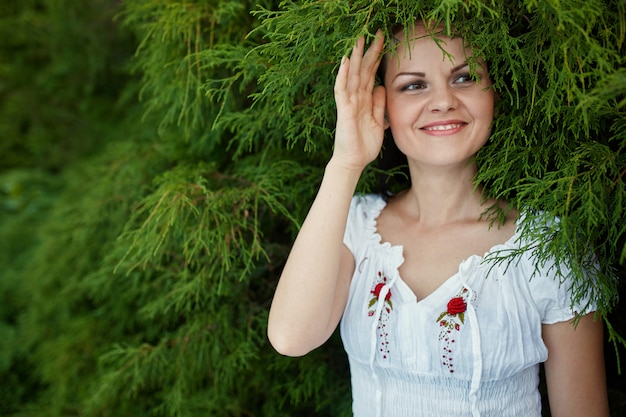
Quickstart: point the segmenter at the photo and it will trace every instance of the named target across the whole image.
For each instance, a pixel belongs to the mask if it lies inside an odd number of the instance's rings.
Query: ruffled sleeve
[[[552,324],[569,320],[580,314],[584,314],[595,311],[596,307],[591,300],[591,292],[589,291],[577,300],[574,300],[574,279],[570,270],[564,265],[557,266],[553,260],[549,260],[544,263],[537,266],[532,265],[530,281],[529,283],[535,302],[540,313],[543,324]],[[537,263],[536,258],[533,262]]]
[[[369,238],[374,235],[371,229],[375,227],[375,218],[385,204],[384,200],[377,195],[355,195],[352,199],[348,216],[343,242],[353,254],[357,253],[359,246],[365,242]]]

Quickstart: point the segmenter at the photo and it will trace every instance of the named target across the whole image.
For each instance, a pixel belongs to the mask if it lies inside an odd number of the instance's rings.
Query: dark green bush
[[[0,13],[0,416],[348,416],[350,408],[349,377],[344,353],[336,335],[325,347],[297,360],[278,356],[265,340],[266,317],[275,284],[298,227],[311,202],[332,147],[335,112],[331,85],[341,57],[361,34],[369,38],[378,28],[432,16],[464,36],[487,58],[500,96],[492,141],[478,156],[480,170],[477,180],[488,185],[491,193],[540,216],[560,216],[562,229],[543,241],[542,253],[579,266],[589,252],[596,253],[601,267],[593,285],[601,313],[610,318],[608,335],[620,350],[619,334],[626,332],[616,304],[626,256],[625,190],[626,16],[623,1],[608,1],[364,1],[130,0],[120,1],[27,0],[2,2]],[[615,416],[624,410],[613,345],[607,340],[612,401]],[[579,293],[592,283],[576,268]],[[360,190],[371,190],[374,167],[360,183]]]

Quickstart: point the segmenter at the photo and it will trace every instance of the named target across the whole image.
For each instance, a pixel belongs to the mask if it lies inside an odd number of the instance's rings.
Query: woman
[[[581,305],[571,305],[567,282],[561,285],[548,264],[537,265],[531,249],[512,264],[493,265],[483,261],[483,255],[523,246],[516,225],[519,213],[508,209],[505,222],[498,227],[482,215],[491,207],[506,207],[506,203],[482,199],[483,191],[472,182],[477,170],[473,157],[489,138],[494,109],[494,94],[485,62],[476,58],[476,78],[470,77],[469,62],[472,52],[460,38],[447,37],[420,22],[406,35],[399,32],[396,50],[383,58],[383,86],[374,86],[384,42],[380,32],[366,53],[361,38],[349,58],[343,58],[335,84],[337,119],[335,146],[317,196],[295,242],[280,279],[270,311],[268,337],[278,352],[292,356],[302,356],[326,341],[341,321],[341,333],[351,365],[354,416],[474,416],[541,416],[541,404],[537,386],[539,364],[544,361],[551,413],[555,417],[608,416],[604,373],[602,323]],[[363,169],[379,155],[385,130],[390,129],[398,149],[407,157],[411,187],[388,198],[373,195],[352,197]],[[579,315],[576,328],[570,322]]]

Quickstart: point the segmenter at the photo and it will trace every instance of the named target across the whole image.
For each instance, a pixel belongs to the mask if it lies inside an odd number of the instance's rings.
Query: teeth
[[[442,131],[454,129],[458,128],[462,126],[462,124],[451,124],[447,125],[441,125],[426,127],[425,130],[438,131]]]

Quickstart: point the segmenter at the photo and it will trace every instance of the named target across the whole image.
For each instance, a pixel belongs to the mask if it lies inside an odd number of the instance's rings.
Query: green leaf
[[[436,322],[440,322],[444,317],[448,315],[448,313],[449,312],[445,311],[441,313],[438,317],[436,321]]]

